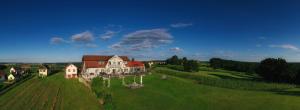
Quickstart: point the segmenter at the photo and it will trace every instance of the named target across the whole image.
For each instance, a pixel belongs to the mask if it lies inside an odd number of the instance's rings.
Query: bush
[[[93,78],[92,83],[92,89],[95,93],[98,99],[99,98],[104,98],[106,92],[106,88],[105,90],[103,83],[103,79],[99,77],[95,78]]]
[[[103,78],[99,77],[95,77],[97,78],[93,78],[91,86],[92,86],[92,89],[95,93],[98,99],[101,99],[99,100],[104,101],[104,106],[105,110],[112,110],[114,109],[114,105],[113,104],[111,92],[109,90],[103,83]]]

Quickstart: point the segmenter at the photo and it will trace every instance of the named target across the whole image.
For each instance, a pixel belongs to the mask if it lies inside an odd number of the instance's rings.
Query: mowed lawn
[[[35,77],[14,88],[1,96],[0,97],[0,110],[48,110],[52,109],[61,110],[97,110],[102,109],[100,104],[98,102],[95,95],[87,88],[76,79],[70,79],[68,80],[64,78],[64,73],[60,72],[60,73],[55,74],[46,78],[39,78]]]
[[[112,84],[111,90],[113,95],[113,101],[115,106],[117,110],[300,110],[300,96],[295,95],[291,94],[279,94],[274,92],[252,91],[239,90],[222,88],[203,85],[199,84],[192,80],[186,79],[170,76],[165,80],[161,79],[161,74],[156,73],[151,75],[144,77],[144,83],[145,87],[138,89],[129,89],[122,86],[120,79],[113,79]],[[132,81],[131,77],[126,79],[128,84],[128,82]]]

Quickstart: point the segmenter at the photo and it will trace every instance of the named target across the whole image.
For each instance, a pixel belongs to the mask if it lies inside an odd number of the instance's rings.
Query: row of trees
[[[221,68],[227,70],[235,71],[252,73],[256,73],[262,77],[265,81],[274,82],[296,83],[300,84],[300,64],[298,63],[287,63],[285,59],[279,58],[268,58],[263,60],[259,63],[249,62],[243,62],[228,60],[226,60],[218,58],[213,58],[208,62],[210,62],[210,66],[215,69]]]
[[[185,72],[186,71],[190,72],[197,71],[195,72],[199,71],[199,65],[197,61],[195,60],[189,60],[185,57],[181,58],[183,59],[177,58],[179,57],[175,55],[173,56],[172,57],[167,59],[166,62],[167,64],[174,65],[179,65],[183,66]]]
[[[243,62],[230,60],[226,60],[218,58],[211,58],[209,62],[211,67],[215,69],[221,68],[224,69],[233,71],[244,72],[251,73],[255,73],[255,69],[257,68],[258,64],[259,63],[249,62]]]

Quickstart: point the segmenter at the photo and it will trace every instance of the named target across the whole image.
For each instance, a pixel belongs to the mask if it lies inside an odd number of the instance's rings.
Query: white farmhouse
[[[50,72],[49,68],[43,65],[41,65],[38,70],[39,72],[39,77],[46,77]]]
[[[109,56],[89,55],[85,55],[84,57],[83,55],[82,61],[83,65],[81,73],[83,78],[90,79],[91,79],[97,76],[105,75],[116,76],[128,74],[128,75],[132,74],[136,74],[145,72],[145,67],[143,63],[138,61],[129,61],[128,57],[126,56],[119,56],[115,55],[113,56]]]
[[[10,73],[13,74],[11,73],[16,73],[16,69],[13,67],[10,68]]]
[[[65,73],[65,78],[77,78],[77,68],[74,64],[70,64],[66,66],[65,70],[66,74]]]
[[[7,77],[8,81],[14,81],[15,79],[14,75],[12,74],[8,75],[8,79]]]

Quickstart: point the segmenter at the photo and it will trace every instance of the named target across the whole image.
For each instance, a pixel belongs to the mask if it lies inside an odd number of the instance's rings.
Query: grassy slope
[[[243,72],[228,71],[226,70],[218,69],[214,69],[207,67],[200,67],[199,75],[202,75],[207,77],[220,78],[224,78],[239,79],[247,79],[245,80],[250,79],[248,80],[255,79],[259,79],[257,75],[255,74],[247,74]]]
[[[200,110],[198,109],[205,110],[260,110],[296,110],[300,109],[300,97],[290,94],[281,94],[273,92],[249,91],[231,89],[221,88],[197,84],[192,80],[169,76],[168,80],[162,80],[160,74],[154,73],[156,74],[149,75],[144,78],[145,87],[140,89],[132,90],[121,86],[121,80],[115,79],[112,81],[112,85],[113,99],[114,103],[119,110],[153,110],[157,109],[168,110]]]
[[[43,79],[35,78],[29,80],[1,96],[0,97],[0,110],[24,110],[33,109],[37,110],[46,109],[52,109],[77,110],[75,109],[82,110],[97,110],[101,109],[96,98],[91,91],[87,89],[84,85],[80,83],[75,79],[71,80],[67,80],[63,78],[63,73],[58,73]]]

